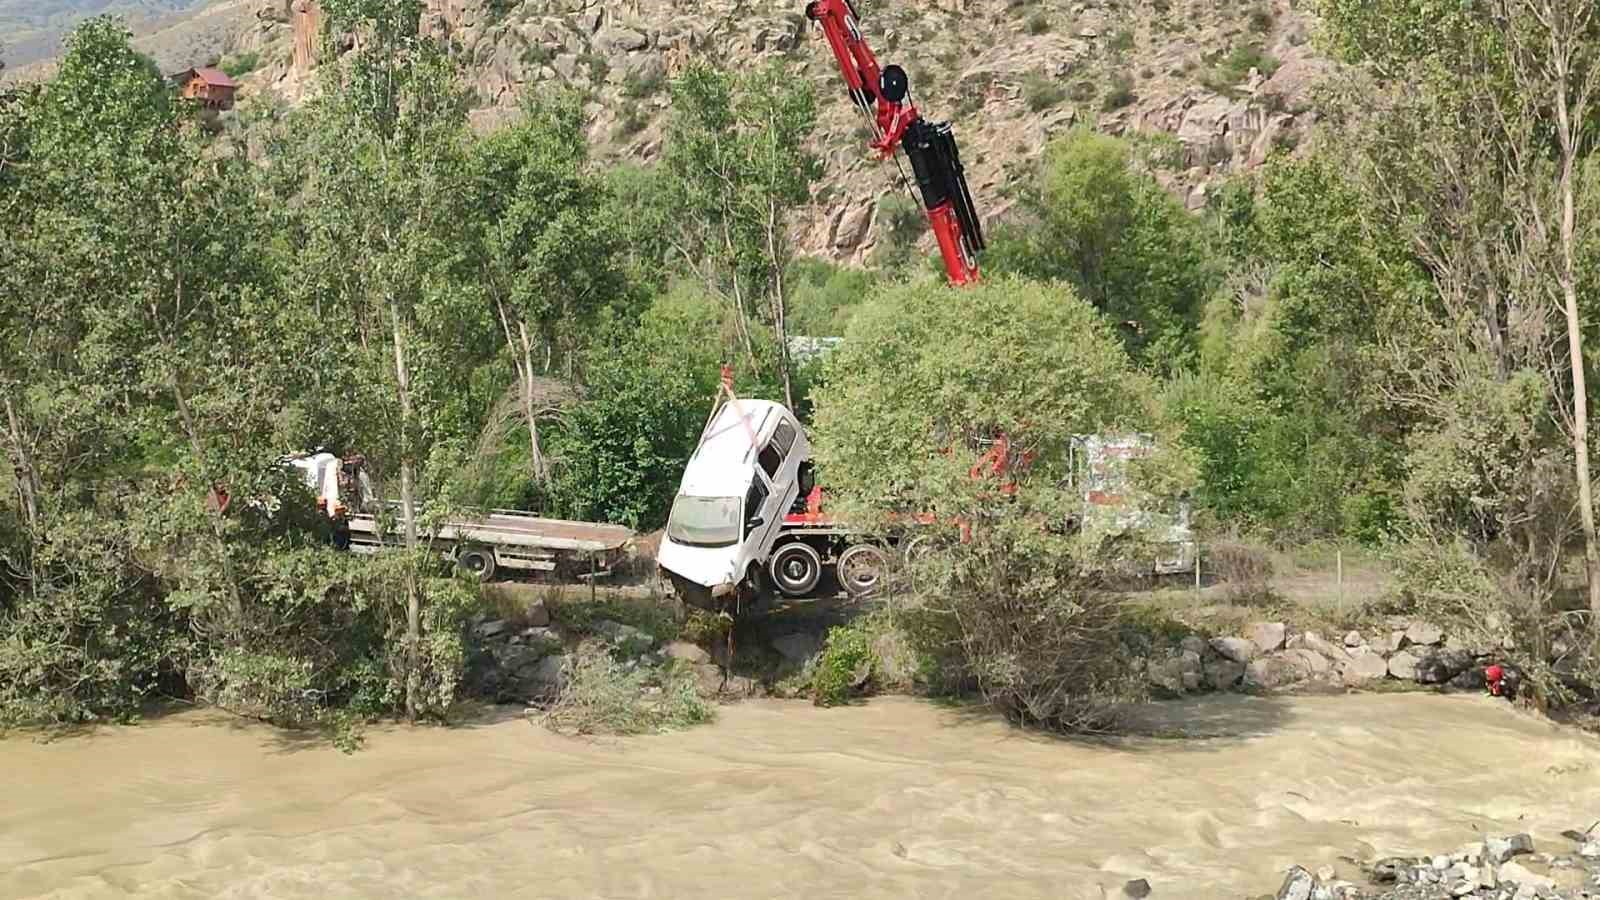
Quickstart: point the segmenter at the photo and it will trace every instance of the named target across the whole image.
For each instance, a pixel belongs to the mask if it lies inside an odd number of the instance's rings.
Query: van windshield
[[[675,542],[688,545],[711,547],[729,546],[737,543],[740,537],[740,497],[703,497],[679,495],[674,503],[667,527],[668,537]]]

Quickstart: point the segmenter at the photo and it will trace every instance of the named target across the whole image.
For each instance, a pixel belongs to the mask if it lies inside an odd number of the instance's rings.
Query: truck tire
[[[852,598],[864,598],[876,592],[885,581],[888,573],[888,560],[882,549],[872,544],[857,544],[844,551],[839,558],[836,566],[839,583]]]
[[[479,581],[488,581],[495,573],[495,558],[492,550],[484,547],[467,547],[458,551],[456,555],[456,561],[461,570]]]
[[[819,553],[808,545],[800,542],[792,542],[781,546],[774,550],[769,565],[769,573],[775,585],[785,596],[797,598],[802,597],[814,590],[820,580],[823,568]]]

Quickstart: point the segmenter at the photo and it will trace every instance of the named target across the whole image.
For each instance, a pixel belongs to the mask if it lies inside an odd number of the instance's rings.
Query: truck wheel
[[[461,570],[481,581],[487,581],[495,574],[495,562],[492,550],[480,547],[468,547],[457,552],[456,561]]]
[[[820,555],[806,543],[795,542],[781,546],[774,551],[769,566],[769,573],[780,591],[788,597],[802,597],[812,591],[820,581],[822,570]]]
[[[887,559],[879,547],[868,544],[858,544],[847,549],[840,557],[837,564],[838,579],[847,593],[854,598],[866,597],[878,590],[887,575]]]

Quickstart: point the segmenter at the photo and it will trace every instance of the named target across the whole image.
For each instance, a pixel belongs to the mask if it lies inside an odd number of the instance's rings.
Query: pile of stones
[[[1139,663],[1152,687],[1170,695],[1242,689],[1271,690],[1309,683],[1361,688],[1386,679],[1475,690],[1484,687],[1483,666],[1503,648],[1475,645],[1446,634],[1443,628],[1427,621],[1393,618],[1382,629],[1366,633],[1355,631],[1327,637],[1315,630],[1295,631],[1283,622],[1260,622],[1249,627],[1243,636],[1205,637],[1197,634],[1187,636],[1175,647],[1155,652]]]
[[[1416,858],[1391,856],[1361,868],[1369,888],[1336,878],[1331,866],[1315,874],[1297,865],[1289,870],[1275,900],[1448,900],[1452,898],[1478,898],[1498,900],[1576,900],[1600,897],[1600,836],[1591,836],[1591,832],[1573,830],[1562,833],[1570,843],[1563,852],[1549,853],[1536,852],[1532,837],[1525,833],[1496,837],[1469,844],[1452,853]]]

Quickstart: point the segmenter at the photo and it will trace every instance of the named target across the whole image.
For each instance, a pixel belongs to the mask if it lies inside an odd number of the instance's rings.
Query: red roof
[[[189,70],[212,87],[236,88],[237,84],[225,73],[219,69],[212,67],[201,67]]]

